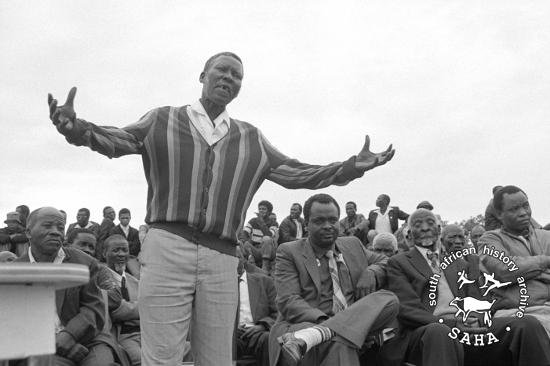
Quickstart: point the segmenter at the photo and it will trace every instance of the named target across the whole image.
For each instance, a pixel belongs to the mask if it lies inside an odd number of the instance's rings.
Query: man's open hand
[[[56,127],[59,132],[64,135],[73,129],[75,119],[76,115],[73,104],[77,89],[75,86],[69,92],[67,99],[64,105],[59,107],[57,105],[58,101],[50,94],[48,94],[48,102],[50,115],[50,119]]]
[[[356,158],[355,167],[359,170],[364,172],[372,169],[376,167],[384,164],[393,158],[395,151],[390,143],[388,148],[384,151],[380,153],[374,153],[370,151],[370,139],[367,134],[365,138],[365,143],[362,149]]]

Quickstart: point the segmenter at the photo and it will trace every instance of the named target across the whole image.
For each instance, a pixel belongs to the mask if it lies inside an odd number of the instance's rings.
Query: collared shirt
[[[250,326],[254,325],[254,323],[251,311],[251,307],[249,297],[248,285],[246,271],[243,271],[242,275],[239,278],[239,297],[240,301],[239,312],[239,325]]]
[[[127,239],[129,232],[129,225],[125,226],[121,225],[119,225],[124,234],[124,235]]]
[[[57,309],[55,307],[54,309],[54,324],[55,332],[56,334],[63,330],[64,328],[59,317],[57,313]],[[63,263],[64,258],[65,259],[66,255],[62,248],[60,248],[57,253],[56,256],[53,261],[54,264],[59,264]],[[29,247],[28,250],[29,262],[32,263],[38,263],[32,254],[31,247]]]
[[[303,229],[301,224],[299,220],[295,219],[292,219],[296,226],[296,239],[301,239],[303,236]]]
[[[450,302],[454,299],[454,297],[444,273],[441,273],[441,275],[438,279],[437,294],[437,304],[434,310],[434,315],[439,316],[450,315],[456,313],[456,309],[450,306]],[[421,253],[423,257],[426,261],[429,267],[433,271],[431,265],[431,261],[428,257],[428,253],[430,249],[424,247],[416,246],[417,250]],[[440,264],[441,254],[440,248],[438,248],[432,253],[437,253],[438,257],[437,262],[438,269]]]
[[[89,221],[87,225],[83,227],[81,226],[79,225],[81,224],[76,223],[74,227],[76,230],[77,228],[84,229],[88,229],[93,226],[93,223]]]
[[[119,287],[121,287],[123,277],[126,278],[126,275],[124,270],[122,274],[122,275],[111,269],[112,268],[107,267],[111,272],[113,280],[115,280],[116,285]]]
[[[212,121],[206,112],[201,102],[197,101],[189,107],[187,111],[189,117],[192,123],[209,145],[213,145],[226,135],[228,133],[230,125],[230,119],[228,113],[225,109],[221,114]]]
[[[388,207],[383,215],[379,209],[376,210],[377,214],[377,216],[375,224],[375,230],[379,233],[385,232],[389,233],[393,233],[391,227],[389,216],[390,208]]]

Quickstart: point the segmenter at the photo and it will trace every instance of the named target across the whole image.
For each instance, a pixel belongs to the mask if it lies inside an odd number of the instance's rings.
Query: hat
[[[433,210],[434,207],[433,206],[429,201],[423,201],[419,203],[416,208],[418,209],[423,208],[430,210],[430,211]]]
[[[7,219],[3,222],[7,224],[9,222],[17,222],[20,224],[22,224],[22,222],[20,218],[20,214],[17,212],[9,212],[7,215]]]

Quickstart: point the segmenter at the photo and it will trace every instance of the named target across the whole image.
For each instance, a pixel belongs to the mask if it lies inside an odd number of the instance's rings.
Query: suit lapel
[[[321,284],[318,266],[317,259],[314,254],[313,250],[307,240],[306,238],[301,241],[302,249],[302,253],[304,257],[304,265],[317,289],[318,293],[321,289]]]
[[[434,274],[427,262],[419,251],[415,248],[414,248],[408,252],[407,256],[415,269],[423,275],[427,280]]]
[[[248,272],[247,274],[247,279],[249,298],[250,305],[253,321],[256,322],[257,320],[257,308],[259,300],[259,296],[260,288],[257,278],[248,275]]]

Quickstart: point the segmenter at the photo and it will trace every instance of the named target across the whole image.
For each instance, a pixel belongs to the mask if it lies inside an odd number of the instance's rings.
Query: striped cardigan
[[[355,168],[355,155],[345,162],[336,162],[325,166],[305,164],[287,157],[270,144],[260,131],[249,123],[231,119],[229,133],[211,147],[196,129],[189,119],[186,107],[161,107],[150,111],[137,122],[124,128],[100,126],[77,118],[72,130],[66,137],[67,141],[78,146],[86,146],[110,158],[131,154],[141,154],[148,188],[146,223],[150,224],[159,223],[175,223],[189,226],[203,233],[213,234],[219,238],[236,242],[236,231],[243,226],[246,212],[255,193],[266,178],[289,189],[305,188],[316,189],[332,185],[343,185],[364,174]]]

